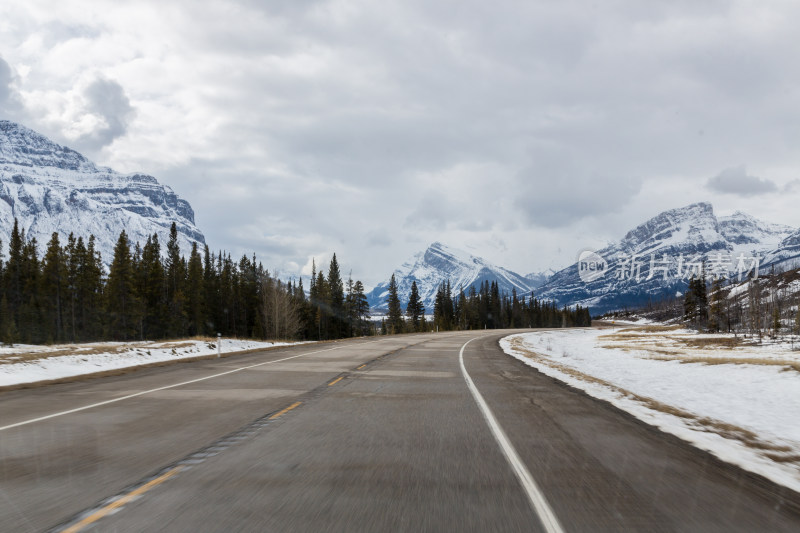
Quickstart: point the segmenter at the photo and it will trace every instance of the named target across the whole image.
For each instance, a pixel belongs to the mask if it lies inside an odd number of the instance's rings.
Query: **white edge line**
[[[209,376],[144,391],[139,392],[125,396],[104,401],[69,410],[64,411],[0,427],[0,432],[9,429],[46,420],[113,403],[155,392],[168,389],[199,382],[237,372],[265,365],[284,361],[300,357],[342,348],[342,346],[333,348],[305,353],[280,359],[269,361],[238,368]]]
[[[459,361],[463,376],[472,395],[481,410],[483,415],[497,442],[524,489],[533,508],[537,514],[545,530],[549,533],[564,533],[563,529],[541,490],[516,451],[466,370],[463,357],[466,346],[475,339],[471,339],[460,348]]]

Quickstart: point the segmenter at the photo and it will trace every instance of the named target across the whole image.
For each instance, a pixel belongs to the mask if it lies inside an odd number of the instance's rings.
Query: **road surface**
[[[567,531],[800,531],[800,495],[721,462],[640,422],[613,407],[563,385],[503,354],[496,341],[510,332],[479,331],[385,337],[296,346],[264,352],[137,371],[132,373],[0,394],[0,531]]]

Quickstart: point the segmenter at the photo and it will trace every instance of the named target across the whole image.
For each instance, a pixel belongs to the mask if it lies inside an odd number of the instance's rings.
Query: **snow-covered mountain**
[[[178,197],[169,186],[162,185],[152,176],[140,174],[123,175],[109,168],[99,167],[77,152],[57,144],[42,135],[16,123],[0,120],[0,238],[6,247],[16,217],[28,237],[36,237],[41,253],[54,232],[59,232],[63,244],[70,232],[87,239],[93,233],[104,262],[108,265],[113,257],[113,248],[123,228],[132,242],[144,243],[149,235],[157,233],[163,248],[167,241],[171,224],[176,223],[183,252],[190,250],[192,242],[205,243],[204,237],[194,222],[194,212],[188,202]]]
[[[455,297],[462,286],[465,292],[474,284],[477,290],[484,281],[497,282],[501,293],[505,292],[511,295],[512,289],[516,289],[517,293],[524,294],[531,290],[530,282],[526,278],[504,268],[493,265],[483,259],[437,242],[432,244],[423,252],[418,253],[394,271],[400,300],[404,310],[410,294],[412,282],[416,281],[420,296],[424,303],[428,315],[433,313],[435,297],[439,286],[449,280]],[[373,310],[382,311],[387,308],[388,287],[389,279],[374,288],[367,296],[370,305]]]
[[[732,215],[725,217],[718,217],[720,231],[736,252],[755,253],[756,251],[763,252],[780,248],[783,241],[795,232],[795,228],[785,225],[764,222],[742,212],[738,211]]]
[[[536,272],[530,273],[524,276],[527,281],[529,286],[534,289],[543,286],[552,276],[556,271],[550,269],[540,272]]]
[[[765,269],[774,267],[777,270],[784,271],[797,268],[800,268],[800,228],[789,235],[775,248],[765,253],[763,264]]]
[[[578,262],[556,273],[537,291],[540,298],[556,300],[559,304],[589,306],[593,313],[625,308],[635,308],[667,296],[682,293],[693,270],[699,269],[700,261],[705,258],[710,275],[713,270],[728,277],[737,275],[740,267],[745,272],[755,265],[754,257],[761,257],[760,267],[764,269],[795,236],[800,252],[800,235],[788,226],[767,223],[740,212],[727,217],[716,217],[710,203],[697,203],[682,208],[665,211],[629,232],[622,240],[595,253],[606,262],[602,275],[581,277]],[[597,261],[597,257],[588,255],[588,259]]]

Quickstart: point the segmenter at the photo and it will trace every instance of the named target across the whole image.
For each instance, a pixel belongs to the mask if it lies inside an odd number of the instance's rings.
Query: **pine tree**
[[[781,329],[781,320],[779,308],[776,305],[773,309],[772,318],[772,323],[773,337],[777,337]]]
[[[217,325],[220,321],[218,316],[220,308],[218,280],[216,269],[214,268],[215,262],[214,255],[210,253],[208,245],[204,245],[204,250],[203,273],[204,273],[203,292],[203,302],[204,306],[203,313],[205,317],[208,333],[213,334],[218,331]]]
[[[189,336],[203,335],[204,330],[204,325],[205,321],[204,312],[205,308],[204,301],[203,286],[204,282],[202,261],[196,243],[193,243],[188,265],[186,285],[185,314],[188,318],[188,332]]]
[[[798,308],[796,312],[795,319],[795,334],[800,334],[800,305],[798,305]]]
[[[391,277],[388,289],[389,294],[387,298],[388,309],[387,316],[387,326],[389,333],[394,334],[403,333],[403,326],[402,311],[398,293],[398,289],[394,273],[393,273]]]
[[[172,337],[181,336],[185,330],[184,292],[185,278],[185,264],[180,254],[177,227],[173,221],[170,231],[170,237],[167,244],[166,268],[167,278],[166,295],[168,318],[167,336]]]
[[[345,285],[345,313],[347,321],[347,326],[346,337],[354,337],[357,326],[358,317],[356,313],[355,298],[355,287],[351,272]]]
[[[106,290],[106,301],[107,335],[111,338],[119,340],[128,340],[135,337],[137,330],[137,303],[134,288],[134,272],[130,246],[126,232],[122,230],[114,250],[114,258],[111,265]]]
[[[0,298],[0,340],[4,345],[11,346],[16,342],[18,335],[14,319],[11,315],[6,295],[4,293],[1,300]]]
[[[16,320],[17,315],[22,304],[23,294],[22,265],[23,261],[24,231],[20,231],[18,220],[15,218],[9,242],[9,256],[5,271],[5,277],[4,286],[8,297],[9,311],[12,317]]]
[[[709,316],[708,329],[713,332],[718,332],[720,329],[724,319],[723,314],[723,305],[725,296],[722,290],[722,285],[723,281],[721,277],[716,277],[712,282],[709,311]]]
[[[447,318],[447,304],[445,283],[439,285],[434,301],[434,310],[433,317],[434,325],[437,329],[443,331],[448,329]]]
[[[40,296],[40,283],[41,271],[38,256],[36,239],[32,238],[25,243],[22,249],[22,259],[20,267],[22,294],[23,300],[20,307],[18,323],[22,341],[26,343],[32,343],[53,342],[52,336],[48,336],[43,324]]]
[[[314,303],[315,315],[315,322],[317,330],[317,334],[318,340],[327,339],[328,327],[330,315],[329,298],[329,287],[322,271],[317,273],[317,278],[314,285],[316,294]]]
[[[357,334],[363,336],[369,333],[368,321],[369,317],[370,307],[365,293],[365,289],[363,284],[360,280],[356,280],[354,288],[354,294],[353,298],[354,312],[357,322]]]
[[[65,287],[66,268],[64,262],[64,255],[61,248],[58,232],[54,232],[48,244],[43,263],[43,269],[41,279],[41,294],[45,323],[43,329],[46,337],[60,343],[64,337],[62,319],[62,300]]]
[[[137,289],[145,309],[143,317],[142,334],[145,338],[163,338],[167,332],[165,326],[168,320],[164,266],[161,259],[161,249],[157,234],[153,233],[146,242],[142,251],[138,274]]]
[[[411,323],[410,327],[412,331],[417,332],[421,331],[424,326],[421,322],[425,310],[424,305],[420,298],[416,281],[412,281],[411,289],[408,303],[406,311],[406,315],[411,319]]]
[[[77,246],[79,255],[82,259],[79,268],[77,287],[78,297],[79,321],[81,325],[79,331],[81,340],[95,340],[101,338],[103,331],[103,310],[105,306],[103,302],[103,270],[101,254],[96,250],[95,239],[94,235],[90,235],[85,253],[82,253],[83,243],[79,237]]]
[[[77,292],[79,266],[81,259],[80,255],[86,251],[78,249],[78,242],[71,232],[68,238],[68,243],[64,250],[65,256],[66,279],[65,312],[65,330],[68,337],[73,343],[76,342],[77,330],[77,304],[78,290]]]
[[[345,315],[344,300],[344,289],[339,266],[335,252],[329,266],[329,270],[327,279],[328,289],[328,303],[330,311],[329,333],[327,338],[339,338],[343,336],[344,332]]]

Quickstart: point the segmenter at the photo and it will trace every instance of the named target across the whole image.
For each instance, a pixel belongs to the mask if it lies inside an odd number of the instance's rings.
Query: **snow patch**
[[[45,346],[33,345],[18,345],[0,348],[0,386],[6,386],[65,378],[106,371],[133,367],[147,364],[217,354],[216,339],[203,340],[189,339],[184,341],[154,342],[112,342]],[[289,345],[302,344],[295,342],[264,342],[223,338],[221,348],[224,354]]]

